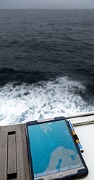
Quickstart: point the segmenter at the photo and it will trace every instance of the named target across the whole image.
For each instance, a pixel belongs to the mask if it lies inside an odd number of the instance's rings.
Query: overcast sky
[[[94,9],[94,0],[0,0],[0,9],[3,8],[19,8],[17,7],[22,8],[35,8],[33,9],[40,8],[38,9],[43,8],[41,9],[45,8],[49,8],[53,9],[54,7],[54,9],[58,8],[56,9],[60,8],[63,9],[61,8],[68,9],[66,8],[71,9],[69,8],[76,9],[89,9],[87,8],[92,9]]]

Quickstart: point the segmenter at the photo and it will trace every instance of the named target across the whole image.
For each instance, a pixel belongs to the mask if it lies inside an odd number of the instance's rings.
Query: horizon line
[[[0,8],[0,10],[94,10],[94,8],[23,8],[17,7],[19,8]]]

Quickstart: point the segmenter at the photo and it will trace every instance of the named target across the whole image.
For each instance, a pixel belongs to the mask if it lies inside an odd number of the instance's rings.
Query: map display
[[[79,156],[76,148],[65,121],[63,120],[59,120],[61,121],[56,121],[39,124],[28,126],[29,139],[30,143],[30,149],[32,157],[33,166],[34,176],[37,177],[58,172],[61,171],[68,170],[72,168],[82,167],[82,163]]]

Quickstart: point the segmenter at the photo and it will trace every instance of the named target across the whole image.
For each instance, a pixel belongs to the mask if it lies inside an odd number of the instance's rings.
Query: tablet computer
[[[37,180],[62,179],[66,179],[70,178],[70,179],[74,178],[83,177],[87,175],[88,174],[88,170],[84,160],[76,143],[75,142],[70,129],[69,125],[67,121],[64,117],[60,117],[56,118],[52,119],[54,120],[40,121],[42,122],[35,121],[29,122],[26,124],[27,134],[28,156],[29,154],[30,169],[33,179]]]

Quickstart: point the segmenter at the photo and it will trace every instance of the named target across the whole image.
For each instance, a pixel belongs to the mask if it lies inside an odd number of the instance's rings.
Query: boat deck
[[[85,115],[87,116],[83,115],[82,117],[76,117],[71,119],[72,124],[74,124],[76,132],[79,138],[84,150],[84,153],[82,153],[84,159],[87,165],[89,172],[88,176],[84,178],[80,178],[83,180],[93,180],[94,178],[94,115],[92,114],[93,115],[88,116],[90,115]]]

